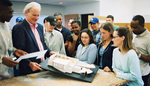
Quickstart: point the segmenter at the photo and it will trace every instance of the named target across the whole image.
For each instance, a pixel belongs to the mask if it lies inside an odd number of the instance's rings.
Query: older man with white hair
[[[41,24],[37,23],[38,18],[39,19],[41,8],[40,4],[36,2],[31,2],[27,4],[24,9],[25,19],[20,23],[14,26],[12,32],[13,43],[14,47],[15,47],[22,50],[26,51],[28,53],[36,52],[39,51],[48,50],[45,56],[48,57],[54,52],[50,52],[50,51],[46,45],[45,43],[43,31],[43,26]],[[22,60],[21,61],[19,64],[19,75],[24,75],[36,72],[40,72],[38,71],[42,70],[40,65],[38,64],[45,60],[45,57],[44,57],[40,59],[36,59],[36,57],[33,57],[33,58]]]

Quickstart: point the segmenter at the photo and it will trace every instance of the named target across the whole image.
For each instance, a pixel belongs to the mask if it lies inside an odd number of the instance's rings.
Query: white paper
[[[77,65],[83,67],[90,68],[94,68],[96,67],[92,64],[90,64],[80,61],[75,65]]]
[[[16,61],[20,62],[23,58],[24,59],[30,58],[37,57],[36,59],[39,59],[43,57],[47,51],[48,50],[43,50],[45,51],[40,51],[32,53],[31,53],[24,55],[23,55],[16,60]]]
[[[13,60],[15,61],[17,58],[16,57],[12,57]]]

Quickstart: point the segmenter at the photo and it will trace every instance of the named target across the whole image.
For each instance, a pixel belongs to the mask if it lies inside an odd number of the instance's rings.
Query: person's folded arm
[[[136,81],[139,77],[140,76],[141,78],[140,71],[140,66],[138,58],[136,54],[131,54],[133,55],[129,55],[132,57],[129,57],[127,64],[128,64],[127,67],[129,67],[129,71],[127,72],[126,72],[119,70],[120,71],[116,73],[116,77],[124,79],[131,81]]]
[[[95,44],[91,44],[90,47],[88,54],[88,62],[89,64],[93,64],[96,58],[97,52],[97,48]]]
[[[72,37],[72,42],[70,41],[68,42],[68,46],[67,50],[69,55],[73,55],[75,51],[75,47],[78,37],[78,36],[74,34]]]

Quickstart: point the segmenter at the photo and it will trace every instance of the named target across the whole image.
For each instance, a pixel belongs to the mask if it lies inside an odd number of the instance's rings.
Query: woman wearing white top
[[[115,73],[117,78],[121,78],[130,81],[126,84],[129,86],[143,86],[143,82],[141,76],[139,61],[139,59],[136,53],[133,48],[132,41],[133,37],[132,32],[128,29],[127,29],[124,27],[120,27],[115,30],[117,31],[114,31],[113,38],[114,46],[119,47],[115,49],[114,48],[113,55],[113,65],[112,65],[114,73]]]

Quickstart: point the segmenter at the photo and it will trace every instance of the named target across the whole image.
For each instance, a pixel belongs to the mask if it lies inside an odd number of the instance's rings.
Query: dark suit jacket
[[[23,50],[27,52],[28,53],[30,53],[40,51],[37,43],[33,33],[30,27],[30,26],[26,20],[24,18],[23,22],[20,23],[15,25],[13,28],[12,33],[13,45],[15,48]],[[28,74],[33,73],[33,72],[29,66],[30,61],[31,62],[35,62],[40,63],[41,61],[41,59],[37,59],[34,57],[35,58],[26,59],[19,62],[19,75],[24,75]],[[43,26],[39,24],[38,23],[38,27],[36,28],[40,36],[42,44],[43,44],[44,50],[47,50],[48,49],[47,54],[46,52],[46,57],[47,55],[49,58],[49,54],[50,50],[49,50],[45,43],[43,30]]]
[[[107,65],[111,70],[112,72],[112,57],[113,51],[116,47],[113,46],[113,41],[111,41],[107,47],[105,49],[102,57],[99,55],[100,48],[103,46],[100,44],[98,46],[98,51],[97,56],[95,62],[95,64],[99,66],[100,64],[100,59],[102,58],[102,67],[103,65],[102,69],[104,69]]]

